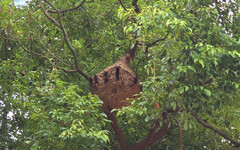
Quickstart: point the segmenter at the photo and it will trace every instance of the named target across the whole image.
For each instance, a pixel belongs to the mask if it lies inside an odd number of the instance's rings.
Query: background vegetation
[[[235,149],[240,147],[240,100],[239,80],[240,72],[240,4],[238,0],[221,1],[215,0],[131,0],[83,0],[79,1],[71,0],[52,0],[46,1],[32,0],[25,5],[17,6],[10,0],[0,0],[0,127],[0,149],[121,149],[215,149]],[[95,95],[91,94],[88,82],[89,78],[113,63],[121,56],[131,50],[135,44],[137,47],[135,57],[130,66],[140,79],[143,89],[140,99],[133,101],[132,105],[111,113],[101,110],[102,101]]]

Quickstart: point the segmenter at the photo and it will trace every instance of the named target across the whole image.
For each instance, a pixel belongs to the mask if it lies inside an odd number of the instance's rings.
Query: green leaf
[[[176,108],[177,105],[175,101],[173,104],[173,109],[175,112]]]
[[[203,69],[205,66],[204,61],[201,59],[198,60],[198,61],[202,66]]]
[[[181,86],[179,89],[179,94],[182,94],[184,91],[184,86]]]
[[[33,142],[29,140],[24,142],[27,144],[31,144]]]
[[[184,127],[184,130],[187,130],[188,128],[188,122],[186,120],[183,127]]]
[[[237,83],[235,83],[235,87],[238,88],[239,88],[239,84]]]
[[[205,94],[209,97],[211,96],[211,91],[207,89],[203,89]]]

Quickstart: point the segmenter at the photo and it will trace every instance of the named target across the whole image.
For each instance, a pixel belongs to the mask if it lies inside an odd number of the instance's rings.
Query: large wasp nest
[[[101,72],[97,74],[90,78],[89,83],[91,89],[93,94],[97,94],[104,104],[103,103],[103,108],[112,109],[116,109],[121,108],[121,107],[130,105],[130,101],[126,101],[127,97],[128,98],[130,99],[135,97],[134,95],[139,93],[141,90],[141,85],[139,84],[139,80],[133,71],[131,70],[129,65],[130,61],[130,55],[124,55],[112,65],[108,67]]]

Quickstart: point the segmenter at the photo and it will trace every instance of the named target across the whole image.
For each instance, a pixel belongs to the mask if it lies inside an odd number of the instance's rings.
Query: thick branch
[[[164,124],[157,132],[158,127],[159,129],[160,124],[159,119],[156,120],[153,126],[149,131],[147,137],[143,140],[135,145],[130,147],[131,146],[128,146],[127,142],[121,129],[118,124],[117,120],[114,116],[109,110],[105,109],[104,111],[108,118],[108,119],[112,121],[112,127],[114,131],[118,141],[122,150],[142,150],[146,148],[150,145],[154,143],[165,135],[170,131],[170,127],[171,121],[168,121],[170,122]],[[163,120],[166,120],[167,118],[165,114],[163,116]]]
[[[156,131],[159,126],[160,126],[159,119],[157,119],[154,124],[153,128],[149,130],[147,137],[139,143],[132,147],[132,149],[141,149],[146,148],[153,139]]]
[[[130,51],[130,58],[131,60],[134,59],[137,47],[138,43],[138,42],[137,40],[133,47]]]
[[[166,39],[169,34],[169,31],[163,38],[159,39],[158,39],[152,43],[147,44],[145,51],[145,54],[149,53],[148,52],[148,48],[153,46],[159,42],[160,41],[162,41]]]
[[[171,126],[167,123],[168,124],[164,124],[161,128],[162,129],[158,129],[160,130],[156,133],[155,132],[154,138],[150,144],[149,145],[155,142],[161,138],[165,135],[170,131],[170,127],[168,126]]]
[[[122,150],[126,150],[128,145],[127,146],[127,142],[121,129],[118,124],[117,120],[113,114],[109,111],[108,110],[104,110],[104,111],[106,114],[108,118],[108,119],[112,121],[112,127],[114,131],[116,136],[117,136],[117,139],[119,143]]]
[[[156,130],[159,126],[160,125],[158,119],[155,123],[154,127],[151,129],[150,130],[148,134],[147,138],[142,141],[134,146],[128,149],[131,150],[142,150],[146,148],[150,145],[154,143],[165,135],[170,131],[169,125],[168,124],[164,124],[156,133]]]
[[[159,119],[157,119],[154,124],[153,128],[149,130],[147,137],[143,140],[137,144],[130,148],[128,149],[133,150],[142,150],[146,148],[150,145],[152,144],[161,138],[165,135],[170,131],[170,130],[169,126],[170,128],[171,121],[167,122],[169,123],[164,123],[164,124],[157,132],[157,130],[159,127],[160,126]],[[163,121],[168,119],[167,118],[166,113],[163,113]]]
[[[141,12],[137,4],[138,0],[132,0],[132,6],[133,6],[136,13],[140,13]]]
[[[200,124],[207,128],[211,129],[212,130],[216,133],[228,140],[233,144],[236,146],[234,147],[240,147],[240,143],[237,141],[233,139],[224,133],[213,126],[202,120],[198,115],[198,114],[190,110],[187,111],[190,112]]]
[[[53,10],[49,10],[50,13],[56,13],[60,12],[60,13],[74,10],[79,8],[84,4],[86,0],[83,0],[80,4],[74,7],[68,9],[62,10],[57,10],[59,11]]]
[[[154,135],[158,127],[160,126],[159,120],[158,118],[155,122],[155,123],[152,129],[149,130],[148,134],[146,139],[152,139],[152,138]]]

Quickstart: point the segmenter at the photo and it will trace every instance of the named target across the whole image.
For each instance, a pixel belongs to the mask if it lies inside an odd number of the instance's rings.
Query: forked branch
[[[57,9],[52,5],[51,5],[56,11],[58,15],[59,21],[59,22],[57,21],[48,14],[49,10],[45,10],[43,6],[41,4],[41,7],[46,17],[52,22],[60,29],[62,30],[64,38],[64,40],[71,52],[73,57],[74,61],[75,70],[71,71],[68,71],[62,68],[58,67],[60,69],[66,72],[77,72],[82,75],[85,79],[89,80],[89,76],[84,73],[80,68],[78,62],[79,62],[76,51],[75,50],[71,45],[69,40],[68,37],[66,30],[63,26],[61,22],[61,20],[60,11]],[[48,3],[50,2],[45,1]]]
[[[152,129],[150,129],[148,134],[146,138],[142,141],[130,148],[128,149],[131,150],[142,150],[146,148],[150,145],[154,143],[161,138],[167,134],[170,130],[169,123],[165,123],[157,132],[157,130],[160,125],[159,120],[156,120],[156,121]]]
[[[158,118],[153,125],[154,126],[150,129],[146,138],[140,142],[132,146],[130,146],[128,145],[126,140],[124,136],[124,134],[122,130],[118,124],[118,122],[114,115],[108,110],[107,109],[103,111],[106,113],[106,114],[108,118],[112,123],[112,127],[114,131],[118,141],[122,150],[142,150],[146,148],[150,145],[152,144],[161,138],[165,135],[170,131],[170,124],[171,122],[166,123],[158,130],[157,131],[158,127],[159,129],[160,123]],[[164,117],[163,120],[166,120],[166,117]]]

